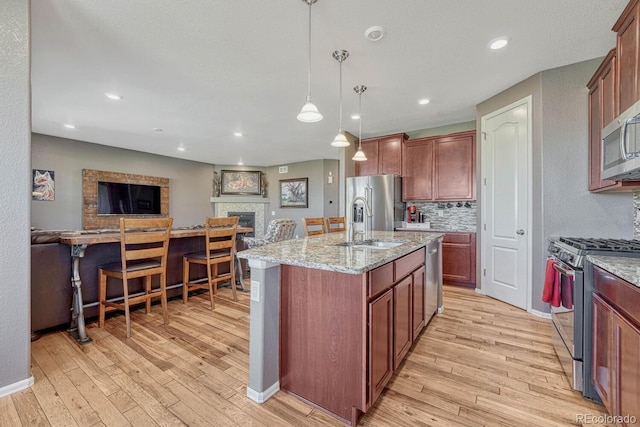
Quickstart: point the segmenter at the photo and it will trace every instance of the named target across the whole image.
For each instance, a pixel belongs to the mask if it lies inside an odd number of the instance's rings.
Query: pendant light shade
[[[352,160],[357,161],[366,161],[367,159],[362,149],[362,144],[361,146],[362,138],[362,110],[361,103],[362,93],[368,88],[363,85],[359,85],[354,87],[354,91],[359,95],[359,116],[360,114],[359,123],[359,144],[358,149],[355,154],[352,158]]]
[[[339,113],[339,122],[340,124],[338,133],[331,144],[332,146],[340,148],[349,146],[350,144],[346,138],[342,129],[342,62],[347,59],[349,55],[348,51],[344,50],[337,50],[333,52],[333,58],[339,62],[340,66],[340,90]]]
[[[311,100],[311,6],[316,3],[317,0],[301,0],[309,6],[309,11],[308,54],[308,89],[306,99],[306,101],[297,117],[298,120],[304,122],[317,122],[323,119],[323,117]]]

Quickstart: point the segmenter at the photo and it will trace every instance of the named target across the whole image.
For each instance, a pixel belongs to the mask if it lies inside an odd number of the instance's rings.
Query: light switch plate
[[[260,302],[260,282],[251,280],[251,301]]]

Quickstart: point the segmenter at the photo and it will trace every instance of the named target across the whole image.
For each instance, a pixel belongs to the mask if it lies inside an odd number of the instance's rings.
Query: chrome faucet
[[[355,241],[355,235],[362,235],[362,240],[366,240],[370,234],[371,222],[370,220],[373,216],[370,206],[366,198],[361,196],[357,196],[351,201],[350,207],[352,214],[350,228],[351,226],[351,241]],[[364,221],[364,231],[356,231],[354,226],[355,226],[354,216],[353,213],[355,205],[358,201],[362,202],[364,206],[366,211]]]

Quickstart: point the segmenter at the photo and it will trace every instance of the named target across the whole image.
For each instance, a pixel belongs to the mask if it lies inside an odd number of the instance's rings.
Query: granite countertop
[[[587,259],[596,265],[640,288],[640,258],[628,257],[600,256],[589,255],[588,254]]]
[[[384,249],[359,248],[346,246],[335,246],[339,243],[346,242],[346,233],[335,233],[282,241],[242,251],[237,253],[238,258],[261,260],[280,264],[284,264],[352,274],[361,274],[389,262],[424,246],[443,235],[442,233],[420,231],[416,232],[408,232],[372,231],[370,238],[379,240],[403,242],[403,244],[394,248]]]

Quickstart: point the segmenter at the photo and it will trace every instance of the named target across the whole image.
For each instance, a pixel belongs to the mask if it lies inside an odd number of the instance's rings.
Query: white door
[[[531,159],[532,155],[531,108],[531,96],[483,117],[481,123],[482,192],[481,259],[481,286],[485,294],[526,310],[530,310],[531,268],[530,256],[531,250],[531,216],[530,212],[531,200]]]

